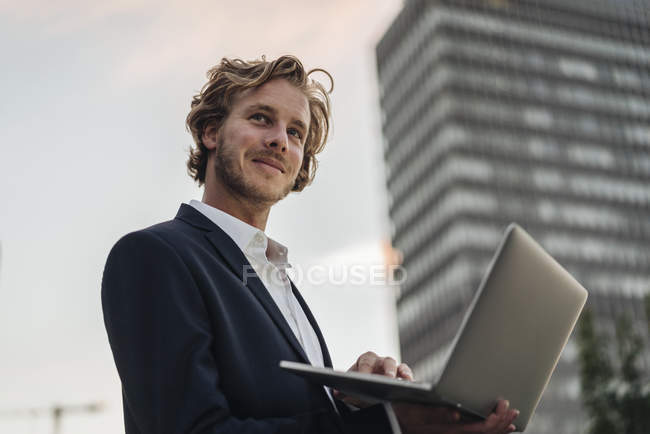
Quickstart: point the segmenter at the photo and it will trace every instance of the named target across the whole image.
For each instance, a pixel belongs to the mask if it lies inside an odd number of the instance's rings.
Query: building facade
[[[517,0],[409,0],[377,45],[376,50],[393,246],[402,252],[407,275],[397,302],[401,355],[422,379],[430,379],[440,371],[463,316],[508,222],[519,222],[590,291],[589,304],[602,331],[611,330],[617,317],[623,313],[636,319],[639,332],[645,332],[645,315],[640,298],[650,291],[650,9],[648,1],[612,0]],[[580,433],[586,425],[581,408],[576,346],[573,338],[566,348],[527,433]]]

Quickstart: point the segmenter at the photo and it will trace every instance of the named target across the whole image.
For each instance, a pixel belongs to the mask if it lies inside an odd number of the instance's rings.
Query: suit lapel
[[[324,367],[332,367],[332,363],[330,355],[325,341],[321,331],[313,315],[305,301],[296,287],[292,281],[291,283],[292,291],[299,303],[308,320],[316,334],[320,345],[324,363]]]
[[[250,290],[268,314],[297,354],[301,362],[310,363],[302,347],[299,343],[290,327],[266,288],[255,272],[243,253],[231,238],[220,228],[209,219],[189,205],[182,204],[177,214],[177,218],[207,231],[205,235],[225,264],[229,267],[243,285]],[[300,302],[304,309],[304,302],[301,298]],[[310,323],[313,318],[309,312]],[[321,338],[320,331],[318,331],[319,341]],[[247,270],[245,283],[244,274]]]

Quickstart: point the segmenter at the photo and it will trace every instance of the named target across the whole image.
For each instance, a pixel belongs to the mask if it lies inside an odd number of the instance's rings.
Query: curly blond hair
[[[264,56],[260,60],[246,61],[239,59],[223,58],[219,64],[207,72],[208,81],[197,95],[193,96],[190,111],[186,119],[186,125],[193,137],[196,146],[190,148],[187,164],[188,174],[200,185],[204,185],[209,151],[202,142],[203,133],[207,127],[213,125],[220,128],[229,113],[234,97],[244,90],[258,87],[275,78],[283,78],[303,92],[307,99],[310,111],[310,120],[309,131],[305,140],[303,161],[292,191],[301,191],[313,181],[317,166],[316,154],[322,151],[328,136],[330,124],[330,103],[329,94],[333,89],[333,78],[327,71],[319,68],[306,72],[300,60],[293,56],[286,55],[272,61],[267,61]],[[316,71],[323,72],[330,80],[331,86],[327,92],[321,83],[309,77]]]

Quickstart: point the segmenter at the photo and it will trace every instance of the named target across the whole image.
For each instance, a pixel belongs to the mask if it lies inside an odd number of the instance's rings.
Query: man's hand
[[[505,434],[513,432],[515,428],[513,422],[519,414],[518,410],[509,408],[509,402],[505,400],[499,400],[495,409],[484,421],[474,422],[465,421],[458,411],[445,407],[437,407],[414,404],[396,403],[392,405],[404,434]],[[381,357],[373,352],[366,352],[360,356],[348,371],[378,374],[410,381],[414,380],[413,373],[409,366],[403,363],[397,364],[396,360],[390,357]],[[347,396],[341,392],[334,390],[334,396],[353,406],[360,407],[366,407],[372,404],[353,397]]]
[[[483,422],[469,422],[463,421],[460,413],[449,408],[400,403],[393,404],[393,408],[404,434],[506,434],[514,431],[515,427],[512,423],[519,414],[519,410],[509,409],[509,402],[505,400],[499,400],[495,409]]]
[[[370,351],[361,355],[348,371],[354,371],[364,373],[370,373],[383,375],[394,378],[402,378],[413,382],[413,374],[410,368],[406,364],[402,363],[398,365],[395,359],[388,357],[381,357]]]
[[[393,378],[401,378],[409,381],[413,381],[413,374],[409,366],[403,363],[398,365],[395,359],[388,357],[380,357],[375,353],[370,351],[361,355],[353,365],[348,370],[348,372],[356,372],[378,374],[387,376]],[[361,408],[369,406],[371,404],[354,397],[347,396],[338,390],[333,391],[335,397],[342,400],[348,404]]]

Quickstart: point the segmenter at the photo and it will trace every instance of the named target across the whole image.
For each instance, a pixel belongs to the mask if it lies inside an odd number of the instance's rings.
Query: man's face
[[[274,79],[257,88],[244,91],[235,98],[230,113],[218,130],[204,135],[204,144],[210,149],[215,149],[213,168],[216,176],[216,182],[228,193],[245,200],[270,205],[282,199],[291,191],[303,161],[303,149],[310,122],[310,113],[307,99],[303,93],[284,79]]]

